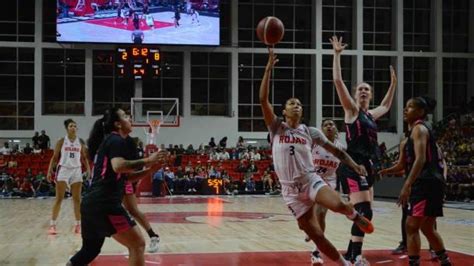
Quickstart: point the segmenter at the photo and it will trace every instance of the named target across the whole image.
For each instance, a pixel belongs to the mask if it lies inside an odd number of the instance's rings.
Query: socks
[[[450,260],[447,254],[445,249],[435,252],[439,260],[441,265],[444,266],[450,266],[451,264]]]
[[[346,254],[344,256],[345,259],[348,260],[352,260],[352,240],[350,240],[347,248]]]
[[[420,256],[409,256],[409,266],[419,266],[420,264]]]
[[[79,220],[78,219],[75,223],[75,225],[81,225],[81,221]]]
[[[159,237],[159,235],[158,235],[154,232],[152,228],[151,228],[147,230],[147,232],[150,238],[155,237]]]

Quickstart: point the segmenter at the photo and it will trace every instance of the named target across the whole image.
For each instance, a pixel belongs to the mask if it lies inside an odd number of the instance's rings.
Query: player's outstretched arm
[[[275,64],[279,61],[274,53],[272,48],[269,47],[269,57],[261,83],[259,93],[259,98],[264,118],[266,126],[270,126],[272,124],[276,117],[274,113],[273,108],[269,101],[269,87],[271,75],[272,70]]]
[[[335,156],[343,163],[347,165],[352,168],[355,172],[362,176],[367,176],[367,172],[364,166],[362,165],[358,165],[345,151],[339,148],[332,143],[333,142],[327,141],[322,147],[331,153]]]
[[[390,67],[391,79],[391,83],[387,92],[380,105],[377,107],[368,111],[371,113],[375,120],[376,120],[387,113],[390,109],[392,104],[395,93],[395,90],[397,86],[397,78],[396,73],[393,67],[391,65]]]
[[[339,40],[337,36],[333,36],[330,40],[333,47],[334,52],[333,63],[333,80],[339,99],[346,114],[353,116],[358,113],[358,108],[355,102],[352,98],[349,91],[344,83],[342,76],[340,58],[343,51],[348,45],[342,42],[342,36]]]

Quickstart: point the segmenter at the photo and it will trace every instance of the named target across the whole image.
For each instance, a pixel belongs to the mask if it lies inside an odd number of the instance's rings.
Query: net
[[[157,141],[156,140],[159,133],[161,122],[159,119],[152,119],[148,121],[149,127],[149,132],[145,135],[147,135],[147,145],[153,144],[151,145],[156,145]]]

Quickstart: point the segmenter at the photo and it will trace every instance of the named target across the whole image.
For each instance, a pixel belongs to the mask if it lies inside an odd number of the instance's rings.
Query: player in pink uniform
[[[269,48],[269,57],[260,88],[260,101],[265,123],[269,129],[275,170],[282,186],[282,195],[286,204],[297,220],[299,228],[304,231],[325,255],[341,265],[350,265],[326,238],[317,221],[313,209],[316,203],[333,211],[342,213],[359,225],[362,230],[368,233],[373,232],[374,228],[370,221],[358,214],[350,203],[343,201],[335,191],[327,186],[323,179],[315,173],[315,167],[312,159],[311,150],[314,144],[320,145],[337,156],[342,162],[347,164],[361,175],[366,174],[365,167],[356,164],[345,152],[330,143],[320,130],[301,124],[302,108],[300,101],[294,97],[287,100],[283,114],[285,121],[280,120],[273,112],[273,108],[268,99],[269,91],[269,83],[272,69],[278,61],[271,48]]]

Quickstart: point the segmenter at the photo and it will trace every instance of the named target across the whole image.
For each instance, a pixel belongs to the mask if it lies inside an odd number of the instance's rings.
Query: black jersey
[[[436,144],[436,140],[431,129],[431,127],[421,120],[415,121],[415,125],[421,125],[427,128],[429,133],[429,137],[428,142],[426,148],[426,161],[423,167],[421,172],[417,178],[417,180],[420,179],[428,180],[429,179],[436,179],[440,180],[444,182],[443,171],[442,157],[441,152]],[[413,166],[415,159],[414,143],[413,139],[411,135],[413,131],[409,131],[409,136],[407,142],[405,146],[405,172],[407,176],[408,176]]]
[[[121,205],[124,192],[124,188],[126,179],[124,175],[114,172],[112,168],[111,161],[114,158],[121,157],[129,161],[133,156],[126,139],[122,138],[118,133],[112,133],[103,141],[95,157],[94,162],[93,174],[91,187],[89,189],[86,193],[82,201],[82,205],[91,211],[103,208],[112,208]]]
[[[346,124],[346,131],[347,153],[358,163],[362,163],[371,160],[371,164],[378,163],[380,159],[380,151],[378,147],[377,136],[377,125],[374,119],[370,113],[360,110],[358,116],[355,121],[351,124]]]

